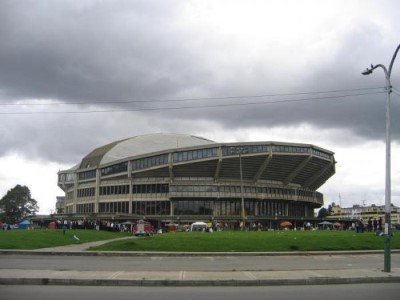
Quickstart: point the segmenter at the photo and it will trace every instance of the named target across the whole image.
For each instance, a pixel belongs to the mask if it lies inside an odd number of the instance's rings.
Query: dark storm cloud
[[[83,118],[75,115],[34,115],[27,118],[23,115],[10,117],[6,116],[2,118],[2,125],[0,128],[0,136],[2,137],[0,141],[0,156],[16,153],[33,160],[45,160],[69,165],[73,165],[79,162],[81,158],[94,149],[115,140],[123,139],[132,136],[150,133],[156,122],[151,122],[151,119],[139,116],[130,119],[126,114],[117,113],[111,118],[107,118],[103,115],[91,114],[87,115]]]
[[[284,39],[263,45],[259,53],[231,36],[218,33],[210,27],[199,28],[181,21],[180,16],[185,2],[168,1],[1,1],[0,9],[0,104],[35,99],[49,99],[62,102],[116,101],[94,109],[137,109],[145,107],[193,107],[205,105],[213,106],[222,104],[312,98],[319,95],[298,95],[276,98],[248,98],[202,101],[135,103],[124,105],[115,102],[125,100],[175,99],[258,95],[272,93],[285,93],[340,90],[364,87],[384,87],[384,76],[380,71],[364,78],[360,72],[371,63],[388,64],[397,44],[384,36],[382,25],[367,20],[353,24],[339,33],[325,32],[308,43],[291,45],[292,49],[284,49]],[[384,139],[384,94],[378,94],[317,101],[304,101],[254,105],[151,111],[145,111],[128,114],[114,114],[6,116],[3,122],[0,155],[15,150],[28,151],[38,157],[44,155],[51,160],[69,161],[111,140],[153,130],[159,126],[153,120],[174,119],[175,128],[159,128],[171,131],[181,131],[179,120],[198,122],[203,120],[217,122],[224,128],[291,126],[308,123],[318,128],[342,128],[369,139]],[[388,15],[385,30],[398,31],[399,26],[396,14],[400,9],[399,4],[394,4]],[[400,64],[397,60],[392,77],[394,86],[400,86]],[[399,96],[393,95],[393,115],[400,115]],[[400,120],[393,118],[396,140],[400,131]],[[44,108],[69,111],[75,109],[68,106]],[[335,94],[320,94],[321,97],[347,94],[339,91]],[[84,110],[93,109],[93,105],[80,106]],[[68,153],[68,157],[60,157],[60,153]],[[19,107],[6,107],[10,111]],[[327,41],[327,47],[319,46]]]
[[[53,1],[41,1],[32,7],[15,4],[11,0],[2,10],[6,17],[1,20],[2,35],[0,51],[0,88],[10,96],[32,98],[52,98],[73,101],[106,100],[164,97],[184,88],[196,78],[203,76],[201,68],[191,66],[200,60],[190,53],[184,50],[184,42],[179,28],[174,28],[174,6],[152,1],[135,2],[136,5],[129,6],[127,1],[105,2],[91,1],[81,7],[77,4],[63,5]]]
[[[387,41],[380,27],[372,22],[364,21],[350,27],[329,46],[333,48],[314,57],[308,57],[308,61],[298,63],[303,67],[299,69],[296,64],[292,65],[284,62],[254,61],[255,65],[245,66],[258,71],[249,74],[245,69],[237,70],[236,83],[228,81],[220,90],[211,84],[220,95],[246,95],[243,91],[247,89],[248,96],[253,91],[258,95],[280,93],[300,93],[296,95],[275,97],[251,98],[242,97],[239,102],[251,104],[245,106],[218,108],[203,114],[198,111],[191,111],[185,112],[187,118],[201,117],[222,122],[229,128],[237,128],[247,126],[271,127],[276,126],[292,126],[305,123],[311,124],[320,129],[335,128],[348,130],[367,139],[385,139],[385,116],[386,104],[385,79],[384,72],[379,68],[372,74],[368,76],[360,75],[362,71],[372,63],[375,65],[379,63],[389,66],[390,61],[398,44]],[[397,88],[397,93],[392,93],[392,115],[393,139],[400,139],[400,118],[395,117],[400,115],[400,96]],[[400,88],[400,52],[392,71],[392,85]],[[315,92],[318,91],[336,91],[336,92],[313,94],[301,94],[305,92]],[[251,105],[256,102],[264,102],[264,104]],[[172,114],[178,116],[182,114],[178,111]],[[285,74],[274,76],[275,72]],[[300,52],[306,49],[294,49]],[[243,76],[248,73],[248,77]]]

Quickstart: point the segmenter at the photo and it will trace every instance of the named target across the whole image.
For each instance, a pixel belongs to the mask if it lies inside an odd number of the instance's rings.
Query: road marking
[[[211,261],[215,261],[215,258],[213,257],[205,257],[205,259]]]
[[[151,257],[150,259],[153,261],[159,261],[163,260],[163,257]]]
[[[311,270],[308,270],[308,274],[309,273],[314,276],[319,277],[323,277],[321,274]]]
[[[246,271],[242,272],[246,275],[245,276],[249,278],[254,280],[258,278],[253,274],[250,272]]]
[[[109,276],[109,279],[114,279],[121,275],[123,272],[121,271],[117,271],[119,272],[116,272]]]

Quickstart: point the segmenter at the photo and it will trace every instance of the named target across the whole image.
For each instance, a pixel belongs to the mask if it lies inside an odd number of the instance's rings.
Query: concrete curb
[[[256,280],[176,280],[154,280],[150,279],[136,280],[104,279],[77,279],[69,278],[63,279],[41,278],[0,278],[0,285],[52,285],[75,286],[140,286],[144,287],[149,286],[172,286],[176,287],[195,286],[281,286],[304,285],[318,285],[341,284],[356,284],[379,283],[400,283],[400,279],[399,275],[394,277],[374,277],[344,278],[315,278],[293,279],[278,279]]]
[[[66,250],[62,247],[58,248],[42,250],[40,249],[34,250],[26,250],[0,249],[0,255],[52,255],[75,256],[119,256],[123,257],[130,256],[172,256],[170,257],[183,256],[293,256],[304,256],[327,255],[360,255],[383,254],[383,250],[367,250],[345,251],[308,251],[300,252],[302,251],[282,252],[152,252],[116,251],[92,251],[67,249]],[[400,253],[400,249],[392,249],[391,254]]]
[[[400,283],[400,268],[394,268],[391,273],[385,273],[379,270],[361,269],[317,270],[279,271],[215,271],[211,272],[205,271],[139,271],[135,272],[113,271],[66,271],[44,270],[14,270],[16,269],[2,270],[0,277],[0,285],[63,285],[86,286],[174,286],[178,287],[189,286],[271,286],[294,285],[317,285],[340,284],[381,283]]]

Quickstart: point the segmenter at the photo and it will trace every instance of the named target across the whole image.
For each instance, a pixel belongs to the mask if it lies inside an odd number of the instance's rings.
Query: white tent
[[[191,224],[190,231],[193,231],[193,228],[197,228],[204,229],[202,228],[206,229],[207,225],[205,222],[195,222]]]
[[[328,221],[324,221],[317,224],[321,225],[333,225],[333,223]]]
[[[323,230],[324,229],[329,228],[329,226],[331,226],[334,224],[328,221],[324,221],[317,224],[322,225]]]

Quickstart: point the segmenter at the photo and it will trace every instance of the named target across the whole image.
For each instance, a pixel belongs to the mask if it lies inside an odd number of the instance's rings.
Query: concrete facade
[[[117,141],[95,149],[87,155],[73,168],[58,172],[58,185],[65,193],[64,219],[128,219],[133,220],[142,219],[155,220],[159,222],[189,222],[197,220],[217,220],[231,223],[244,218],[250,222],[257,221],[264,222],[283,219],[300,220],[314,218],[314,209],[323,206],[323,195],[316,190],[335,173],[335,161],[333,152],[313,145],[274,142],[218,143],[199,137],[176,134],[153,134]]]

